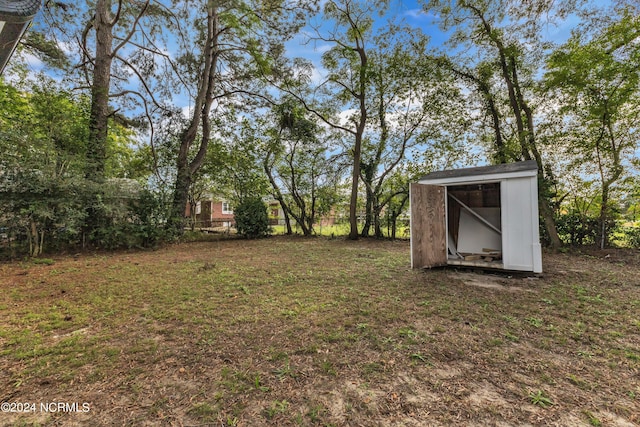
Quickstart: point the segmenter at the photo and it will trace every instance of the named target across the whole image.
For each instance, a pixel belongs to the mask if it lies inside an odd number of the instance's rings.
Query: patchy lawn
[[[157,251],[54,258],[51,262],[0,264],[0,401],[5,402],[0,418],[1,425],[261,426],[282,425],[325,426],[508,426],[512,425],[631,426],[640,424],[640,252],[625,251],[572,255],[544,255],[544,278],[507,277],[452,270],[410,271],[408,242],[328,240],[280,237],[256,241],[224,241],[175,245]]]

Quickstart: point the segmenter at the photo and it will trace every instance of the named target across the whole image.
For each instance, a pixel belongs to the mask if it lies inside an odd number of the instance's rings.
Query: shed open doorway
[[[492,263],[491,267],[502,268],[502,237],[500,191],[500,182],[447,187],[448,263],[463,265],[468,261],[487,263]]]

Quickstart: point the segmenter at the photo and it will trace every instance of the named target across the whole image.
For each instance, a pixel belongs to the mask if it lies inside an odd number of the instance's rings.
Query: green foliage
[[[255,198],[251,197],[244,200],[236,207],[234,211],[237,230],[239,234],[248,238],[256,238],[265,236],[269,230],[268,215],[266,206],[260,198]]]
[[[69,60],[59,43],[52,39],[47,38],[43,33],[31,29],[26,32],[21,41],[19,49],[24,49],[26,50],[51,66],[58,68],[63,69],[69,65]]]
[[[113,186],[97,208],[101,214],[101,223],[91,236],[91,240],[97,246],[109,249],[124,248],[147,248],[156,246],[170,237],[164,225],[167,219],[168,203],[160,193],[155,193],[147,189],[142,189],[134,182],[121,181]]]
[[[627,244],[631,247],[640,249],[640,227],[627,227],[622,229],[623,230]]]
[[[529,394],[529,398],[532,404],[544,408],[554,405],[554,403],[542,390],[538,390],[534,392],[532,390]]]
[[[331,135],[320,126],[316,117],[308,113],[300,102],[292,97],[284,97],[266,118],[257,124],[249,124],[252,143],[261,149],[261,167],[271,186],[271,192],[295,227],[301,229],[303,234],[308,236],[314,234],[314,228],[319,217],[329,214],[338,200],[336,185],[338,174],[336,164],[329,156]]]
[[[637,38],[640,31],[640,20],[635,12],[624,8],[620,14],[595,25],[593,33],[585,30],[573,32],[572,37],[549,56],[544,82],[545,88],[553,94],[562,118],[558,123],[559,133],[565,141],[563,147],[572,174],[581,175],[598,183],[599,191],[599,220],[597,242],[602,247],[606,247],[614,230],[611,226],[619,207],[614,199],[615,192],[625,185],[625,178],[637,154],[637,138],[635,134],[639,101],[638,88],[640,81],[640,51],[637,44]]]
[[[556,221],[558,233],[563,242],[570,245],[575,246],[594,244],[598,235],[598,226],[599,222],[597,217],[592,216],[573,210],[559,216]]]
[[[138,244],[143,247],[153,247],[169,238],[163,224],[167,221],[168,207],[168,202],[164,194],[144,189],[137,198],[130,203],[131,221],[129,227]]]
[[[32,256],[39,256],[44,250],[46,245],[55,247],[76,241],[84,218],[84,210],[82,204],[83,182],[73,176],[60,176],[54,177],[46,176],[41,170],[13,168],[0,175],[0,210],[1,226],[8,229],[7,238],[11,243],[9,252],[10,256],[26,253]]]
[[[44,77],[40,82],[25,87],[0,84],[0,211],[0,226],[3,230],[2,239],[7,243],[2,246],[3,256],[14,257],[26,255],[37,256],[47,251],[58,250],[87,243],[104,248],[152,246],[165,238],[161,230],[162,212],[161,201],[147,191],[141,191],[141,186],[134,180],[121,179],[128,176],[145,176],[145,151],[142,156],[131,148],[132,132],[115,122],[111,125],[107,150],[109,157],[108,174],[114,177],[99,185],[86,179],[85,174],[89,109],[86,97],[77,97]],[[95,217],[98,227],[90,235],[85,232],[86,219]]]

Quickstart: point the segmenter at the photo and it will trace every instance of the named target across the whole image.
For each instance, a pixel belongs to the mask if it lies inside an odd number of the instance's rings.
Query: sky
[[[391,0],[387,13],[383,16],[376,17],[375,27],[382,29],[389,20],[397,22],[401,21],[421,31],[430,37],[430,43],[432,47],[440,48],[448,40],[450,33],[444,33],[438,25],[439,21],[438,16],[431,12],[425,12],[423,7],[417,0]],[[318,84],[326,73],[321,64],[321,55],[332,46],[321,42],[309,43],[309,36],[315,34],[311,27],[307,26],[290,41],[286,45],[288,54],[293,57],[301,57],[310,60],[316,68],[312,80]],[[580,22],[578,17],[572,15],[562,23],[554,25],[550,24],[544,27],[542,37],[547,41],[562,44],[570,37],[572,29]],[[324,29],[328,28],[327,24],[323,24],[317,16],[310,21]],[[601,6],[609,4],[609,0],[599,2]]]
[[[381,29],[391,20],[396,22],[401,21],[424,32],[429,35],[431,46],[440,47],[448,39],[448,34],[443,33],[437,24],[438,20],[436,15],[431,12],[424,12],[422,5],[416,0],[391,0],[388,9],[384,16],[377,16],[375,22],[375,27]],[[308,43],[309,35],[314,33],[311,27],[307,26],[291,40],[286,45],[288,56],[306,58],[312,62],[316,68],[312,81],[320,82],[325,72],[322,67],[320,58],[323,52],[332,47],[325,43]],[[544,35],[547,40],[558,42],[564,42],[570,34],[570,30],[577,22],[571,20],[560,26],[546,26]],[[43,65],[36,57],[28,56],[27,61],[28,65],[32,71],[36,72],[44,69]],[[44,16],[41,10],[35,18],[33,25],[41,27],[45,25]],[[320,16],[311,18],[311,23],[321,26],[325,30],[329,24],[322,24]],[[328,0],[321,0],[322,5]]]

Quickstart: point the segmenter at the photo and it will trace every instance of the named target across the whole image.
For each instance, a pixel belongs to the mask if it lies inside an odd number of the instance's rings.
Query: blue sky
[[[440,47],[449,39],[449,34],[442,31],[438,24],[438,17],[432,12],[426,12],[421,4],[415,0],[392,0],[386,14],[376,18],[375,27],[382,28],[390,20],[397,22],[401,21],[412,27],[422,31],[430,37],[430,46],[435,47]],[[311,61],[316,68],[314,80],[318,82],[323,71],[320,60],[322,53],[329,49],[330,45],[320,42],[308,42],[309,36],[314,31],[308,26],[286,44],[288,53],[291,57],[302,57]],[[542,37],[547,41],[558,43],[563,43],[570,37],[571,31],[580,21],[578,17],[573,15],[560,24],[550,24],[544,27]],[[320,15],[310,20],[317,25],[321,24]],[[610,2],[608,1],[600,2],[601,6]],[[323,29],[329,25],[323,25]]]
[[[441,46],[449,36],[442,32],[437,25],[437,18],[432,12],[426,13],[417,0],[391,0],[386,15],[377,17],[375,26],[382,28],[389,20],[402,21],[409,25],[419,29],[430,36],[432,46]],[[321,54],[329,48],[328,44],[316,43],[303,43],[309,38],[304,34],[312,31],[307,26],[304,30],[287,43],[287,51],[290,56],[307,58],[315,65],[318,70],[316,74],[317,79],[322,72],[320,61]],[[574,18],[561,26],[546,26],[544,37],[551,41],[561,42],[567,39],[570,34],[570,30],[577,22]],[[26,59],[32,71],[37,71],[43,69],[41,62],[32,56]],[[41,27],[45,25],[43,12],[41,10],[34,20],[34,25]],[[322,24],[320,15],[310,20],[317,24]]]
[[[376,25],[384,26],[388,19],[403,20],[408,24],[420,29],[430,36],[434,46],[439,46],[447,39],[447,35],[440,30],[435,23],[437,17],[431,12],[424,12],[423,7],[417,0],[390,0],[388,10],[384,16],[377,18]],[[306,57],[317,63],[325,46],[320,46],[314,51],[310,45],[302,45],[301,41],[305,36],[300,34],[287,44],[289,52],[292,56],[299,56]],[[560,26],[547,26],[543,35],[547,40],[559,42],[565,41],[570,34],[570,30],[577,22],[577,18],[573,17]],[[44,15],[41,10],[34,20],[34,26],[45,27]],[[34,69],[39,69],[41,65],[35,58],[30,58],[31,64]],[[610,4],[609,0],[597,2],[600,6]],[[318,23],[320,18],[316,16],[313,21]],[[327,0],[321,0],[322,5]]]

